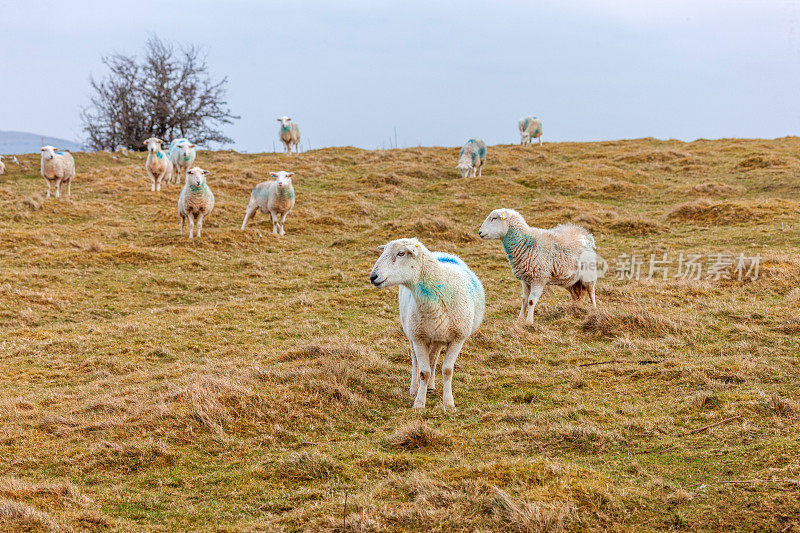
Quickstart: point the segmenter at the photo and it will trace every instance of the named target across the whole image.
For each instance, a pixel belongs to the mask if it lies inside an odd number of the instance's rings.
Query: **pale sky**
[[[0,0],[0,130],[15,130],[82,140],[79,111],[89,100],[89,77],[105,74],[100,57],[113,52],[138,53],[151,32],[174,42],[205,46],[214,77],[229,76],[229,105],[242,118],[225,129],[240,151],[270,151],[277,142],[278,116],[289,115],[300,125],[305,148],[348,145],[370,148],[387,145],[396,127],[399,145],[460,145],[475,135],[490,144],[518,142],[517,120],[529,114],[542,118],[545,141],[585,141],[643,137],[671,138],[774,137],[800,134],[800,3],[796,1],[579,1],[367,1],[226,1],[180,0],[127,2]]]

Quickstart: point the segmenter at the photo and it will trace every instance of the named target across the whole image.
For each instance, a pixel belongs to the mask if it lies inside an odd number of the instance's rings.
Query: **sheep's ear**
[[[286,176],[290,177],[294,176],[294,173],[292,172],[290,172],[286,174],[288,175]]]
[[[44,147],[42,147],[40,151],[44,152],[45,150],[46,152],[46,148]]]
[[[195,148],[195,146],[196,145],[192,144],[187,145],[190,147],[188,148]]]
[[[413,256],[417,256],[419,252],[419,245],[414,243],[411,243],[406,246],[407,251]]]
[[[208,170],[204,170],[202,171],[204,175],[208,175],[209,173],[209,171]]]
[[[144,142],[141,144],[146,145],[149,143],[147,141],[142,141]]]
[[[377,246],[377,249],[382,252],[386,247],[388,245],[381,245]]]

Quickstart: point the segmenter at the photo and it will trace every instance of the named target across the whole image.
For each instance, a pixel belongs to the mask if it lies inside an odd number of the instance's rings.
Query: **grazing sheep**
[[[275,178],[275,181],[268,181],[256,185],[252,192],[241,229],[244,230],[248,222],[259,209],[265,214],[270,213],[272,220],[274,234],[285,235],[284,224],[285,220],[295,203],[295,195],[292,183],[292,177],[295,173],[281,171],[269,173],[271,177]]]
[[[523,292],[523,300],[519,319],[533,324],[534,308],[545,287],[550,284],[562,286],[569,291],[574,300],[579,300],[588,292],[592,305],[596,308],[595,291],[598,258],[593,235],[583,228],[572,224],[560,225],[551,229],[530,228],[520,213],[510,209],[496,209],[490,213],[481,226],[478,233],[482,239],[500,239],[515,277],[521,281]]]
[[[163,141],[155,137],[151,137],[142,143],[147,146],[148,152],[148,156],[146,162],[146,170],[151,182],[151,191],[160,191],[162,181],[165,177],[168,181],[172,173],[172,163],[167,154],[162,149],[162,145]]]
[[[542,122],[535,117],[529,116],[521,119],[520,120],[518,125],[521,136],[521,144],[530,144],[532,139],[537,138],[539,139],[539,144],[541,147],[542,141]]]
[[[444,349],[444,361],[442,367],[444,408],[453,407],[452,380],[454,365],[465,341],[475,332],[482,322],[485,309],[485,293],[481,282],[462,260],[456,256],[440,252],[432,252],[416,239],[405,238],[392,241],[377,248],[383,252],[370,273],[370,282],[378,288],[400,285],[398,297],[402,327],[411,345],[412,373],[410,392],[415,398],[413,408],[424,408],[428,390],[435,390],[435,366],[440,353]]]
[[[206,180],[207,171],[196,166],[188,170],[185,184],[181,191],[178,201],[178,208],[181,219],[181,235],[183,235],[184,224],[187,218],[189,219],[189,239],[193,238],[195,223],[197,227],[197,237],[201,236],[203,221],[213,210],[215,201],[214,195],[208,186]]]
[[[482,175],[482,168],[486,159],[486,143],[481,139],[472,138],[461,149],[459,155],[459,161],[457,167],[461,172],[462,177],[473,177]]]
[[[2,161],[2,156],[0,156],[0,175],[4,174],[5,170],[5,165]]]
[[[60,198],[61,184],[66,184],[67,188],[67,196],[71,195],[71,183],[75,176],[75,165],[73,157],[69,152],[56,150],[53,146],[48,146],[41,147],[41,173],[47,183],[47,198],[50,198],[51,188],[51,182],[54,182],[56,188],[55,197]]]
[[[170,144],[169,154],[172,166],[171,176],[169,181],[175,183],[179,183],[179,178],[183,176],[186,180],[188,170],[194,163],[196,156],[195,144],[190,143],[186,138],[174,139]]]
[[[285,153],[290,154],[292,146],[293,144],[299,153],[300,131],[298,125],[292,121],[289,117],[283,116],[277,119],[281,124],[279,131],[279,136],[281,141],[284,145]]]

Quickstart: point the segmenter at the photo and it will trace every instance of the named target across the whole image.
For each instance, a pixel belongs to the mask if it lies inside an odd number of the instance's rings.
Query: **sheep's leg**
[[[279,225],[280,235],[285,235],[285,230],[284,226],[286,218],[287,218],[288,212],[285,212],[280,215]]]
[[[465,340],[453,342],[447,346],[445,353],[442,371],[443,385],[443,403],[445,409],[455,407],[452,391],[452,380],[455,362],[464,344]]]
[[[430,379],[428,383],[428,392],[435,391],[435,379],[436,367],[440,353],[441,353],[443,346],[437,345],[432,344],[429,356],[431,371]]]
[[[201,237],[202,226],[203,224],[204,215],[201,214],[198,218],[197,221],[197,228],[196,235],[198,238]]]
[[[273,226],[273,234],[279,234],[278,223],[278,218],[275,212],[270,212],[271,217]]]
[[[526,281],[521,281],[523,293],[522,296],[522,304],[519,316],[519,320],[524,321],[526,317],[527,305],[531,287]]]
[[[419,370],[418,366],[417,357],[413,344],[410,344],[410,351],[412,362],[412,367],[410,389],[410,396],[415,397],[418,391],[419,385]]]
[[[182,236],[184,231],[184,227],[186,219],[187,218],[183,215],[181,215],[180,234]]]
[[[194,236],[195,220],[193,216],[189,216],[189,237],[191,240]]]
[[[530,293],[527,300],[526,322],[532,324],[534,316],[534,310],[537,302],[544,290],[544,285],[531,283],[530,288]]]
[[[539,140],[539,145],[541,148],[542,144],[542,138],[540,135]]]
[[[430,354],[430,348],[418,341],[412,341],[415,352],[420,355],[417,359],[419,380],[419,384],[413,407],[416,409],[424,409],[426,402],[428,382],[431,374],[430,359],[426,354]]]
[[[482,168],[484,163],[482,161],[478,167],[477,177],[482,177]]]
[[[51,196],[51,186],[50,181],[46,179],[47,189],[47,193],[46,198],[50,198]]]
[[[254,204],[250,204],[247,208],[246,212],[241,229],[244,230],[249,220],[255,215],[258,210],[258,206]]]
[[[589,285],[588,283],[590,301],[591,301],[593,307],[595,308],[597,307],[596,303],[595,290],[596,282],[591,282]]]
[[[56,183],[56,187],[55,196],[56,198],[60,198],[61,186],[61,180],[57,180]]]
[[[71,178],[67,183],[67,196],[71,196]]]

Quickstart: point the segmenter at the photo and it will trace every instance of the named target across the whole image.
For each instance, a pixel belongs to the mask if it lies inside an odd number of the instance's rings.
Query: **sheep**
[[[279,131],[279,137],[284,146],[286,154],[291,154],[292,144],[299,153],[300,131],[298,125],[292,121],[290,117],[283,116],[277,119],[281,124]]]
[[[592,306],[596,308],[595,290],[598,258],[593,235],[583,228],[573,224],[564,224],[551,229],[530,228],[520,213],[511,209],[496,209],[490,213],[481,226],[478,233],[482,239],[501,239],[514,276],[522,282],[523,302],[518,319],[533,324],[534,308],[545,287],[550,284],[565,287],[576,301],[581,300],[584,294],[588,293]]]
[[[539,138],[539,144],[541,147],[542,141],[542,122],[538,118],[531,116],[520,119],[518,125],[521,136],[521,143],[522,145],[531,143],[531,139],[535,138]]]
[[[160,191],[162,180],[166,179],[169,180],[171,176],[173,167],[172,163],[169,157],[162,149],[163,140],[152,137],[142,143],[147,146],[148,152],[148,156],[146,162],[146,170],[151,182],[151,191]]]
[[[195,223],[197,227],[197,238],[201,236],[203,221],[213,210],[215,201],[214,195],[208,186],[206,180],[207,171],[198,167],[194,167],[188,170],[185,184],[181,191],[178,201],[178,209],[181,220],[181,235],[183,235],[184,224],[187,218],[189,219],[189,239],[193,238]]]
[[[189,168],[193,166],[196,156],[195,144],[190,143],[186,138],[174,139],[170,144],[169,154],[172,166],[171,176],[169,182],[179,183],[179,179],[181,175],[186,179],[188,178],[187,173]]]
[[[382,252],[370,274],[370,283],[379,288],[400,285],[398,296],[401,325],[411,345],[412,369],[410,394],[415,398],[413,408],[424,409],[428,391],[435,391],[435,366],[440,353],[444,350],[444,359],[442,367],[443,383],[443,402],[445,409],[455,407],[452,391],[452,379],[455,362],[465,342],[478,328],[483,320],[485,308],[485,295],[483,286],[478,278],[460,258],[451,254],[429,251],[417,238],[402,238],[378,247]]]
[[[482,168],[486,159],[486,144],[482,139],[476,138],[472,138],[461,148],[459,155],[459,161],[457,167],[461,172],[462,177],[473,177],[482,175]]]
[[[268,181],[256,185],[252,192],[241,229],[244,230],[248,222],[259,209],[265,214],[270,213],[272,220],[274,234],[285,235],[284,224],[285,220],[295,203],[295,194],[292,183],[292,177],[295,173],[281,171],[269,173],[271,177],[275,178],[275,181]]]
[[[71,196],[71,183],[75,176],[75,164],[73,156],[69,152],[63,151],[59,151],[52,146],[48,146],[41,147],[41,174],[45,178],[47,185],[47,199],[51,194],[51,182],[55,182],[55,197],[60,198],[61,185],[66,183],[67,189],[67,195]]]
[[[5,172],[5,165],[2,161],[2,157],[0,154],[0,175],[4,174]]]

